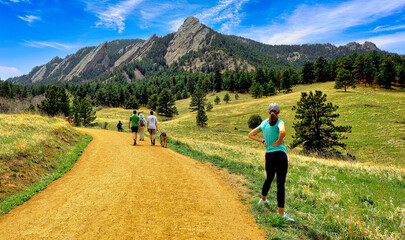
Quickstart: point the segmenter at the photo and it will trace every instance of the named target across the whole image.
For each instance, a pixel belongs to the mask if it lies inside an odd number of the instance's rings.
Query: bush
[[[262,122],[263,121],[259,114],[254,114],[252,115],[251,115],[248,121],[248,124],[249,128],[253,129],[259,126]]]

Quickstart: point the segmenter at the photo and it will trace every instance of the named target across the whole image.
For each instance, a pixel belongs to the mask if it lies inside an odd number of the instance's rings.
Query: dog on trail
[[[163,131],[160,135],[160,143],[162,147],[167,147],[167,134],[164,132]]]

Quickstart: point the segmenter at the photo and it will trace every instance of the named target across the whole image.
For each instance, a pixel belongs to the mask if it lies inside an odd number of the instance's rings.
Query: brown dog
[[[163,131],[160,135],[160,143],[162,147],[166,147],[167,149],[167,134],[164,132]]]

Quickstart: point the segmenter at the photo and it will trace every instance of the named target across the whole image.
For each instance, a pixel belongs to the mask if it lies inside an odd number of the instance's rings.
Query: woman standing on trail
[[[285,183],[288,166],[288,161],[286,148],[283,140],[286,135],[285,126],[283,120],[279,119],[278,116],[280,112],[280,106],[276,103],[271,103],[268,108],[269,115],[269,119],[264,120],[261,125],[254,129],[249,133],[248,137],[261,143],[266,147],[265,156],[265,167],[267,176],[262,189],[262,196],[258,204],[267,204],[269,203],[266,197],[268,193],[275,174],[277,174],[277,191],[278,213],[286,219],[290,221],[295,221],[284,212],[285,198]],[[256,136],[260,131],[264,133],[264,141]]]

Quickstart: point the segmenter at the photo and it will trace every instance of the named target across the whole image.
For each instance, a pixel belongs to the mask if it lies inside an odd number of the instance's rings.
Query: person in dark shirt
[[[117,127],[118,131],[122,131],[121,132],[123,131],[122,125],[123,125],[120,120],[119,123],[118,122]]]

